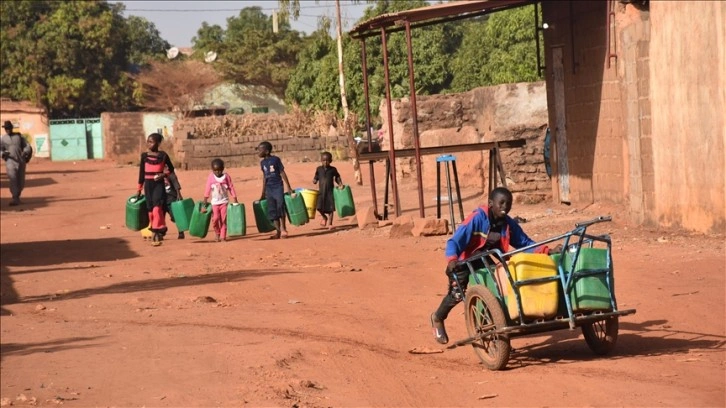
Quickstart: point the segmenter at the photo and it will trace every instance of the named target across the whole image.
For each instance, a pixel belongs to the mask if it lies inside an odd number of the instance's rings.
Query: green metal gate
[[[95,159],[103,158],[103,145],[102,130],[100,118],[83,118],[79,119],[50,120],[51,161],[61,161]]]

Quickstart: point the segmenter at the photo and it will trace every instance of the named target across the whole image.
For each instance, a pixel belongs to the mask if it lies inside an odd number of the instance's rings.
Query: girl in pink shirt
[[[224,163],[222,159],[217,158],[211,161],[212,172],[208,177],[206,184],[203,201],[205,205],[208,203],[211,195],[212,213],[212,225],[214,229],[216,237],[216,241],[227,240],[226,236],[227,226],[226,228],[227,206],[230,196],[234,203],[238,203],[237,196],[233,184],[232,179],[229,174],[224,172]]]

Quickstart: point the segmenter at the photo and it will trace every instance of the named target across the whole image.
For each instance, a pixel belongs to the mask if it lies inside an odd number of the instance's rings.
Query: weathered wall
[[[528,143],[523,149],[502,149],[501,155],[508,182],[508,187],[523,201],[539,201],[550,197],[550,182],[545,170],[543,154],[545,132],[547,125],[547,111],[544,82],[512,84],[478,88],[468,92],[459,94],[424,96],[417,96],[418,127],[421,147],[425,147],[509,140],[523,138]],[[455,153],[461,186],[473,186],[486,189],[488,169],[488,152],[463,152]],[[395,149],[414,148],[410,101],[406,98],[392,103],[393,130]],[[399,183],[416,183],[416,173],[415,158],[397,159],[396,168]],[[436,189],[436,156],[422,156],[422,177],[424,188]],[[388,129],[386,103],[381,103],[382,130]],[[388,150],[390,144],[388,136],[384,134],[382,148]]]
[[[615,42],[611,48],[617,50],[617,57],[611,58],[611,66],[616,66],[620,83],[620,89],[622,100],[621,109],[624,120],[624,143],[626,148],[623,187],[624,200],[628,203],[630,217],[634,222],[655,225],[651,218],[645,216],[654,213],[655,194],[654,171],[653,163],[651,102],[650,95],[650,13],[631,6],[627,7],[621,5],[616,8],[615,19],[617,29],[613,35]]]
[[[563,67],[565,121],[566,125],[566,145],[569,188],[569,199],[565,200],[574,203],[590,203],[601,200],[621,202],[623,198],[624,151],[620,87],[614,63],[610,68],[606,67],[606,1],[591,2],[543,2],[543,19],[551,27],[544,31],[546,45],[545,52],[546,73],[549,80],[547,93],[550,123],[557,123],[557,116],[554,86],[551,85],[555,63],[561,63]],[[562,52],[562,61],[553,61],[554,47],[559,47]],[[558,156],[556,142],[553,150],[555,157],[554,170],[558,169],[557,161],[564,158]],[[552,191],[558,199],[565,194],[555,185]],[[557,141],[560,129],[553,125],[553,142]]]
[[[228,111],[243,109],[245,113],[252,113],[253,107],[266,107],[272,112],[282,114],[286,112],[287,108],[284,101],[274,95],[265,88],[260,86],[249,86],[225,83],[217,86],[208,91],[204,101],[207,106],[224,106]]]
[[[255,165],[259,162],[255,149],[261,141],[267,140],[274,144],[274,151],[288,161],[317,161],[321,151],[330,151],[336,160],[347,158],[347,138],[338,135],[335,125],[340,126],[333,115],[322,112],[308,115],[302,112],[282,115],[270,114],[254,114],[178,119],[171,113],[127,112],[123,113],[103,113],[101,118],[104,137],[105,157],[121,164],[137,164],[140,153],[146,149],[146,139],[149,133],[160,132],[165,138],[161,148],[169,154],[175,166],[184,169],[207,169],[212,159],[218,157],[223,159],[228,167]],[[323,128],[329,135],[323,135]]]
[[[146,149],[145,144],[146,136],[143,125],[143,113],[139,112],[111,113],[106,112],[101,114],[102,132],[104,136],[104,157],[115,161],[119,164],[138,164],[140,153]]]
[[[308,161],[319,161],[321,151],[330,151],[336,159],[343,157],[347,146],[347,139],[343,136],[333,135],[329,136],[297,137],[281,133],[255,134],[248,134],[249,129],[242,130],[231,127],[236,123],[228,120],[224,117],[209,117],[204,118],[179,119],[174,124],[174,146],[173,153],[176,165],[183,169],[208,169],[212,159],[217,158],[224,160],[227,167],[252,166],[260,162],[255,148],[263,141],[268,141],[273,144],[273,154],[278,155],[285,161],[295,162]],[[202,137],[200,129],[216,128],[224,128],[225,137]]]
[[[653,158],[655,171],[655,212],[648,216],[662,225],[674,225],[702,231],[726,231],[725,208],[725,168],[724,147],[726,136],[726,7],[725,2],[682,2],[652,1],[651,8],[650,76],[653,134],[658,143],[653,143]]]
[[[0,103],[0,123],[9,120],[14,124],[16,132],[29,136],[36,157],[50,157],[49,125],[48,120],[43,108],[38,107],[27,101],[18,101],[2,100]]]
[[[557,123],[557,92],[556,65],[563,66],[566,156],[560,157],[555,145],[553,171],[559,172],[557,160],[566,159],[570,201],[584,203],[604,201],[627,204],[631,221],[649,225],[678,226],[699,231],[724,233],[725,228],[726,174],[724,152],[726,129],[724,114],[726,110],[726,64],[725,37],[726,7],[723,2],[682,2],[652,1],[644,8],[618,2],[589,2],[543,1],[543,19],[551,27],[545,31],[545,57],[550,123]],[[562,176],[553,178],[553,193],[557,199],[563,192]],[[553,140],[557,141],[558,127],[553,125]],[[562,59],[553,59],[556,50],[562,52]],[[608,34],[608,15],[614,20]]]

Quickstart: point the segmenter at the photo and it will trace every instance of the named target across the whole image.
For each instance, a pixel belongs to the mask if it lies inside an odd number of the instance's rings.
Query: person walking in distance
[[[30,159],[32,155],[32,148],[20,134],[13,131],[14,125],[9,121],[5,121],[3,127],[6,133],[0,139],[0,149],[2,158],[5,162],[9,183],[9,187],[12,198],[9,205],[14,206],[21,204],[20,197],[25,185],[25,176],[27,163]]]

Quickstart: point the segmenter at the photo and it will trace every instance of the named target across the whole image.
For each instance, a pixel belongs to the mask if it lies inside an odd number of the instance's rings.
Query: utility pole
[[[343,62],[342,35],[342,24],[340,4],[340,0],[336,0],[337,31],[337,43],[338,61],[339,79],[341,102],[344,114],[344,132],[348,139],[349,149],[353,156],[354,176],[357,185],[362,185],[362,179],[359,160],[358,151],[354,138],[354,124],[350,123],[348,106],[345,85],[345,80]]]

